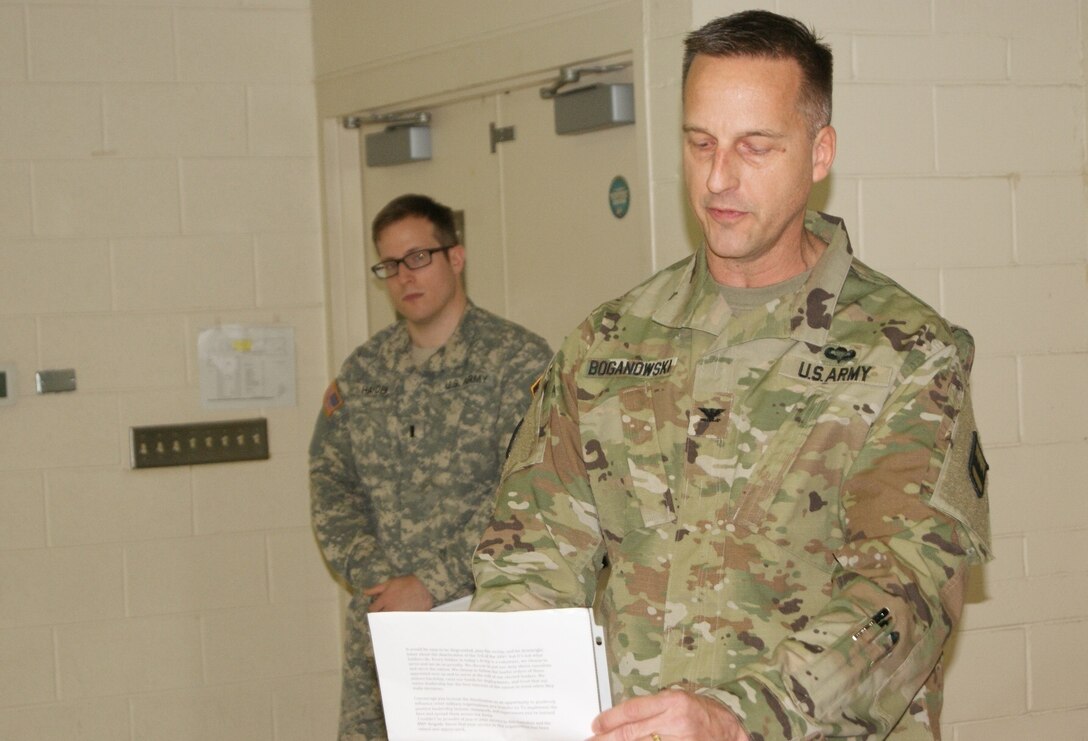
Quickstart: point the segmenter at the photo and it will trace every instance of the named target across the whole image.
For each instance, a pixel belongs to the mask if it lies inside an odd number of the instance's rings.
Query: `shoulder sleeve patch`
[[[976,495],[980,498],[984,497],[986,492],[986,480],[989,467],[982,449],[977,431],[972,433],[971,444],[971,450],[968,465],[968,469],[972,485],[975,491]]]
[[[518,424],[507,451],[507,456],[503,466],[501,475],[504,479],[509,473],[541,462],[544,457],[546,436],[541,429],[545,421],[544,398],[547,394],[548,388],[545,371],[531,386],[532,397],[527,413]]]
[[[954,423],[951,442],[945,462],[937,481],[931,503],[936,508],[963,524],[979,552],[978,560],[987,560],[992,557],[990,544],[991,538],[987,486],[987,472],[989,467],[985,459],[976,426],[969,394]]]
[[[331,418],[344,404],[344,400],[336,382],[334,379],[325,391],[322,408],[324,414],[327,418]]]

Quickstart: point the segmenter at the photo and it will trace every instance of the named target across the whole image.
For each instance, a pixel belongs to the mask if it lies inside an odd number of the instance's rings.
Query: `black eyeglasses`
[[[387,279],[393,277],[398,273],[399,265],[404,264],[409,270],[417,270],[431,264],[434,253],[446,251],[457,245],[447,245],[434,248],[423,248],[409,252],[402,257],[384,260],[372,266],[371,270],[378,278]]]

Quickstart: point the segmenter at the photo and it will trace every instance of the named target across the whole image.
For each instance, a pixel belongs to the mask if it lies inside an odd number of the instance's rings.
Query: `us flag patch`
[[[343,406],[344,400],[339,390],[337,382],[334,380],[326,390],[323,401],[323,411],[326,417],[330,417],[339,409]]]

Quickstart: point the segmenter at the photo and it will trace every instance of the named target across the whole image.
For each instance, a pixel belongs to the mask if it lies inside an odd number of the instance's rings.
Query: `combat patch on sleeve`
[[[988,467],[980,444],[970,399],[968,396],[954,423],[951,442],[930,503],[935,507],[964,525],[975,544],[981,552],[980,558],[991,558],[990,540],[991,536],[988,499],[986,493]]]
[[[982,449],[977,431],[972,433],[971,450],[968,466],[970,478],[977,497],[982,498],[985,494],[987,472],[990,469]]]
[[[344,405],[344,400],[335,380],[330,383],[325,393],[322,406],[323,412],[328,419]]]
[[[509,473],[541,462],[544,458],[546,438],[539,432],[544,416],[544,398],[547,393],[547,370],[531,386],[532,396],[527,414],[519,421],[507,449],[506,459],[500,477],[505,478]]]

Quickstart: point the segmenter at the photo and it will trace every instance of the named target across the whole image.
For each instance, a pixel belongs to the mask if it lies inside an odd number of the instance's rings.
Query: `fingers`
[[[592,729],[595,733],[600,734],[608,733],[623,726],[652,720],[662,714],[669,705],[667,696],[670,691],[666,691],[654,695],[629,699],[603,712],[594,719]]]
[[[434,606],[434,600],[430,593],[419,579],[413,575],[405,575],[392,578],[387,581],[362,590],[362,594],[372,598],[367,611],[373,612],[390,611],[423,611],[428,610]]]
[[[712,739],[721,741],[747,739],[747,736],[734,715],[724,706],[711,699],[678,690],[666,690],[654,695],[628,700],[601,714],[594,721],[592,727],[598,741],[656,741],[655,736],[663,741],[702,741]]]

